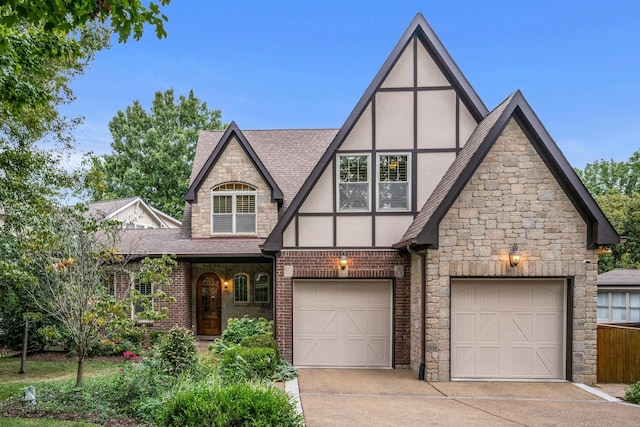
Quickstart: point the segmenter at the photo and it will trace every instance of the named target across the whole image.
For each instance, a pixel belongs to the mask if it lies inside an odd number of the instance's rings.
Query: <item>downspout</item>
[[[426,354],[426,282],[427,284],[426,275],[426,267],[427,263],[426,254],[421,252],[417,252],[411,248],[410,244],[407,244],[406,248],[410,254],[419,256],[421,261],[420,271],[421,270],[420,278],[421,282],[421,363],[419,368],[418,379],[423,381],[425,378]]]
[[[278,339],[277,338],[277,329],[276,306],[276,255],[268,254],[263,251],[262,254],[263,256],[272,260],[272,275],[271,273],[272,281],[272,316],[273,322],[274,338]]]

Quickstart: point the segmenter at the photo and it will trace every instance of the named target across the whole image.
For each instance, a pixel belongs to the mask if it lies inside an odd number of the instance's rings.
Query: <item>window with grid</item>
[[[248,302],[249,300],[248,296],[249,292],[248,276],[244,274],[236,274],[233,279],[234,293],[234,302]]]
[[[268,303],[270,300],[270,276],[265,273],[260,273],[255,275],[254,282],[254,302],[259,303]]]
[[[408,155],[379,155],[378,160],[378,210],[406,210],[410,209],[409,185],[409,168]]]
[[[618,290],[614,291],[598,291],[597,316],[598,321],[605,322],[640,322],[640,292]]]
[[[257,218],[256,200],[257,192],[255,187],[240,183],[228,183],[215,187],[212,191],[212,233],[217,234],[256,234]]]
[[[133,288],[141,294],[144,295],[151,295],[153,292],[153,283],[142,283],[137,280],[133,280]],[[133,317],[136,318],[137,314],[143,312],[146,308],[139,302],[134,304],[133,309]],[[151,301],[151,307],[153,310],[153,298]]]
[[[366,155],[338,155],[338,205],[339,211],[366,211],[370,210],[369,196],[370,192],[369,157]]]

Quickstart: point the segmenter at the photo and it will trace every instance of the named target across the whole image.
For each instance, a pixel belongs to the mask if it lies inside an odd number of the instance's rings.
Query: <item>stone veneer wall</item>
[[[277,203],[271,201],[271,191],[254,165],[235,137],[228,145],[202,184],[197,193],[197,202],[192,203],[192,214],[191,225],[193,238],[211,237],[211,190],[218,185],[229,182],[239,182],[248,184],[257,188],[257,210],[258,214],[257,237],[267,238],[278,221]]]
[[[396,250],[364,251],[346,251],[348,266],[346,270],[340,270],[338,261],[342,251],[327,251],[313,250],[305,251],[283,250],[276,259],[276,279],[275,300],[276,308],[275,331],[276,339],[282,355],[292,363],[293,353],[293,280],[298,279],[392,279],[394,288],[393,293],[394,306],[393,347],[394,367],[408,366],[410,360],[410,338],[409,334],[410,298],[410,280],[409,276],[410,264],[409,256],[399,254]]]
[[[574,381],[592,385],[596,382],[597,336],[597,249],[587,249],[587,231],[585,223],[513,118],[439,225],[439,249],[429,250],[426,269],[427,281],[426,381],[448,381],[450,376],[450,284],[453,277],[573,277],[573,337],[571,361]],[[418,369],[420,348],[419,316],[412,317],[412,369]],[[515,269],[508,266],[508,252],[513,243],[519,243],[523,261]],[[413,289],[418,291],[418,296],[412,300],[412,312],[419,309],[419,275],[414,275]]]
[[[195,323],[197,320],[196,305],[197,282],[201,275],[207,273],[213,273],[217,275],[222,282],[228,280],[229,286],[227,290],[224,289],[224,284],[221,288],[222,299],[221,322],[221,330],[226,329],[229,318],[241,318],[245,316],[257,318],[262,317],[268,319],[273,319],[273,310],[272,301],[268,303],[257,303],[253,302],[254,278],[257,273],[266,273],[272,279],[272,265],[269,263],[257,263],[253,264],[247,263],[194,263],[192,266],[192,276],[191,286],[193,298],[191,300],[192,317]],[[233,281],[234,274],[243,273],[249,275],[249,302],[234,302]],[[273,278],[271,281],[273,287]]]

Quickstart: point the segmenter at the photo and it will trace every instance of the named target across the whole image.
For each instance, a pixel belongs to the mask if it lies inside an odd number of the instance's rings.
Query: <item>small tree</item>
[[[28,290],[36,306],[44,313],[56,319],[63,325],[76,349],[78,362],[76,386],[83,386],[83,363],[92,348],[100,342],[115,343],[120,334],[131,332],[136,327],[136,320],[131,318],[131,305],[136,304],[146,307],[137,318],[157,319],[166,318],[167,310],[154,311],[150,302],[152,298],[170,300],[162,289],[171,282],[169,275],[175,262],[172,257],[166,256],[154,259],[144,259],[137,270],[128,272],[142,284],[152,283],[155,291],[147,296],[133,290],[123,298],[116,300],[109,296],[105,285],[107,267],[123,269],[127,260],[116,252],[115,245],[119,228],[116,224],[89,219],[76,209],[63,208],[52,211],[48,222],[32,232],[30,238],[23,241],[26,256],[31,258],[42,274],[41,280]],[[53,327],[48,329],[48,335],[54,337],[60,333]]]

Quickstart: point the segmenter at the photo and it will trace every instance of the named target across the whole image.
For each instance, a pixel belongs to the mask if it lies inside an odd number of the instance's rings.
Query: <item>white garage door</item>
[[[376,281],[314,280],[314,281],[294,281],[293,324],[293,363],[298,366],[335,367],[391,367],[391,333],[392,287],[390,281]]]
[[[453,280],[451,287],[451,379],[565,379],[565,313],[566,301],[564,280]]]

